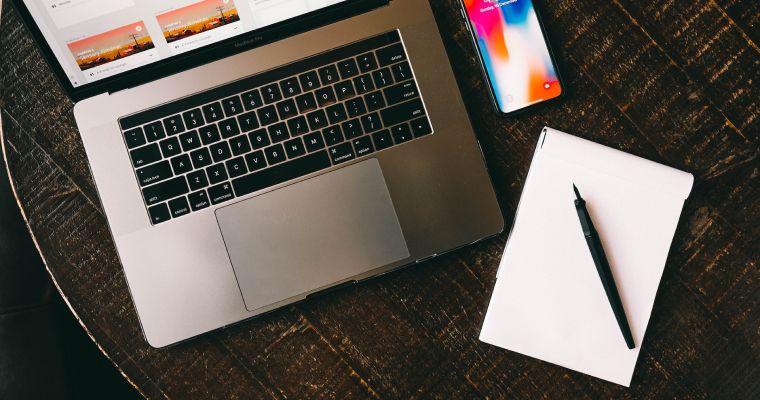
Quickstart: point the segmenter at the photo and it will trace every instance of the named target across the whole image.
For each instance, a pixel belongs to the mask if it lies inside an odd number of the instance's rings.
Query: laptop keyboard
[[[342,47],[123,118],[119,121],[152,224],[158,224],[291,180],[428,135],[433,132],[398,31],[393,31]]]

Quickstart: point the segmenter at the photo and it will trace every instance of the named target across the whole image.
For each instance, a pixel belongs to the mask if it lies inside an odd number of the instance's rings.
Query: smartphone
[[[484,74],[489,84],[495,105],[502,113],[513,114],[542,103],[561,97],[564,91],[551,49],[547,42],[543,26],[531,0],[460,0],[461,9],[480,59]]]

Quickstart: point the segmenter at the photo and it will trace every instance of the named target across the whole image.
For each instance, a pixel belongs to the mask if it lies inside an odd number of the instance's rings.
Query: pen
[[[635,346],[621,300],[611,272],[610,267],[597,232],[586,208],[586,202],[581,196],[577,187],[573,183],[573,189],[576,196],[575,203],[575,207],[578,214],[583,232],[594,262],[616,319],[629,350],[635,348]]]

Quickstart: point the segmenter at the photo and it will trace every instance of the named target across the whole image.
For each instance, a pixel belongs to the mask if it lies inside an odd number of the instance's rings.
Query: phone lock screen
[[[560,96],[563,91],[537,15],[531,0],[462,0],[471,26],[471,30],[476,43],[497,104],[502,112],[509,113],[537,103],[549,100]]]

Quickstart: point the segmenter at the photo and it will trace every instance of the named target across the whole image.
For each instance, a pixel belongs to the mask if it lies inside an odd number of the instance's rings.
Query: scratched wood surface
[[[433,1],[436,16],[509,223],[514,213],[540,128],[549,125],[695,174],[696,183],[676,234],[631,388],[627,389],[478,342],[477,336],[506,235],[355,287],[216,332],[166,350],[154,350],[144,342],[77,133],[71,107],[15,13],[6,4],[0,28],[0,97],[8,165],[25,214],[53,277],[90,334],[107,355],[146,397],[203,398],[694,398],[760,399],[760,186],[759,180],[760,126],[760,2],[753,0],[538,0],[570,94],[558,104],[507,120],[492,110],[468,38],[452,0]]]

